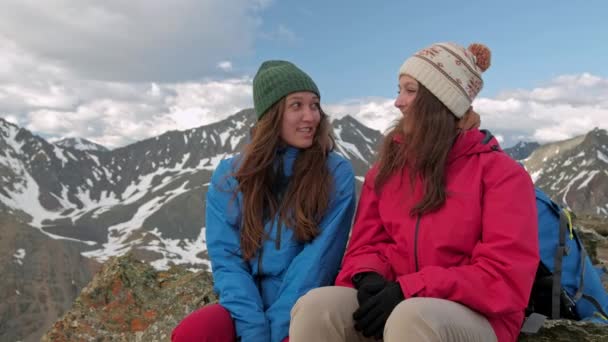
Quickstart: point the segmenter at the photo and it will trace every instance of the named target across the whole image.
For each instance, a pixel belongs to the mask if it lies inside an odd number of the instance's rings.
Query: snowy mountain
[[[28,131],[0,118],[0,248],[0,271],[4,275],[0,285],[0,340],[38,340],[41,335],[71,303],[99,265],[110,257],[132,251],[137,258],[148,262],[157,269],[167,269],[170,265],[179,264],[195,269],[204,269],[208,267],[204,237],[204,199],[211,175],[220,160],[239,151],[246,141],[256,118],[252,110],[245,110],[217,123],[185,131],[173,131],[111,151],[92,147],[81,139],[52,144]],[[373,145],[380,140],[380,133],[363,126],[350,116],[335,121],[337,150],[352,161],[361,182],[372,157]]]
[[[28,131],[0,118],[0,272],[4,275],[0,285],[0,340],[13,336],[23,337],[41,327],[25,324],[29,322],[52,322],[71,302],[99,265],[110,257],[132,251],[137,258],[148,262],[157,269],[166,269],[173,264],[180,264],[192,269],[204,269],[208,267],[204,237],[204,198],[211,174],[220,160],[240,150],[246,141],[255,118],[252,110],[244,110],[220,122],[184,131],[173,131],[110,151],[100,148],[89,148],[85,140],[75,140],[52,144]],[[577,211],[608,216],[608,138],[605,130],[595,130],[586,135],[562,142],[540,146],[524,161],[539,186]],[[381,133],[364,126],[349,115],[333,122],[337,145],[335,150],[352,162],[360,188],[381,139]],[[24,334],[14,335],[17,330]]]
[[[70,148],[82,151],[96,151],[105,152],[109,150],[103,146],[82,138],[65,138],[58,141],[53,144],[65,149]]]
[[[78,242],[84,256],[103,262],[113,255],[119,255],[133,249],[138,256],[160,269],[166,269],[172,264],[184,264],[190,267],[206,267],[207,261],[204,251],[204,197],[212,171],[220,160],[237,152],[244,145],[255,118],[250,110],[245,110],[217,123],[185,131],[173,131],[111,151],[76,149],[74,144],[51,144],[26,130],[0,119],[0,211],[22,218],[23,222],[35,228],[50,238]],[[606,131],[597,129],[584,136],[535,148],[535,143],[517,145],[513,150],[523,157],[529,150],[536,149],[524,162],[537,185],[578,212],[608,216],[608,200],[603,190],[608,189],[606,165],[608,158]],[[374,151],[380,143],[381,133],[363,125],[349,115],[333,122],[337,145],[335,150],[350,160],[354,167],[359,186],[374,157]]]
[[[536,142],[518,142],[517,144],[509,148],[505,148],[504,151],[516,160],[522,160],[527,158],[541,145]]]
[[[545,191],[555,200],[566,205],[577,213],[583,213],[601,216],[608,216],[608,134],[606,130],[596,128],[587,134],[563,141],[544,145],[536,149],[524,162],[526,168],[531,175],[536,185]]]
[[[206,267],[207,261],[204,251],[204,197],[212,171],[220,160],[238,151],[245,142],[256,117],[248,109],[217,123],[181,132],[174,131],[121,148],[109,151],[75,149],[73,145],[51,144],[27,131],[5,121],[0,121],[0,209],[10,214],[25,217],[24,221],[50,238],[80,242],[83,255],[100,262],[106,261],[110,256],[123,254],[132,248],[139,257],[164,270],[171,264],[185,264],[192,267]],[[334,122],[337,146],[335,150],[352,161],[360,183],[373,158],[373,151],[381,136],[379,132],[367,128],[351,117],[347,116]]]

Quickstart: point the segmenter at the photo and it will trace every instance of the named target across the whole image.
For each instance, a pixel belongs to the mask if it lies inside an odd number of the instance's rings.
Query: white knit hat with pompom
[[[483,81],[480,75],[490,66],[491,52],[484,44],[472,44],[466,49],[454,43],[438,43],[419,51],[405,61],[399,71],[399,75],[409,75],[426,87],[432,93],[455,115],[460,118],[466,113],[474,99],[483,87]]]

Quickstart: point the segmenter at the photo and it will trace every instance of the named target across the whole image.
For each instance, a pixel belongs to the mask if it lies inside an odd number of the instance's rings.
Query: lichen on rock
[[[207,304],[216,302],[217,298],[213,292],[211,275],[204,271],[193,273],[180,266],[173,267],[167,271],[156,271],[149,265],[135,259],[131,253],[127,255],[110,259],[93,279],[82,291],[70,311],[54,324],[50,331],[43,337],[41,341],[168,341],[172,330],[187,314]]]

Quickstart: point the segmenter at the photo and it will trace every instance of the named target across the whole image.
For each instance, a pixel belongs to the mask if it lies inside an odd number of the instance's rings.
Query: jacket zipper
[[[257,277],[258,292],[259,290],[261,294],[262,284],[262,260],[263,248],[263,244],[262,247],[260,249],[258,259],[258,273],[256,279]]]
[[[415,265],[415,271],[417,272],[419,271],[418,256],[418,236],[421,217],[420,213],[417,217],[417,219],[415,229],[414,251]]]
[[[279,220],[277,223],[277,228],[276,239],[275,244],[276,250],[280,250],[281,244],[281,234],[282,228]]]

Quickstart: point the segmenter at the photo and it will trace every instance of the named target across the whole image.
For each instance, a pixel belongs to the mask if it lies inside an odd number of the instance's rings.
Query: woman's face
[[[401,75],[399,79],[398,89],[398,95],[396,99],[394,104],[401,112],[404,117],[407,117],[408,113],[411,109],[418,92],[419,87],[419,83],[415,79],[410,76],[406,75]]]
[[[280,136],[284,142],[291,146],[303,149],[312,146],[316,131],[318,127],[321,118],[320,109],[320,101],[318,96],[311,92],[304,91],[289,94],[286,98],[285,105],[285,109],[282,119]]]

